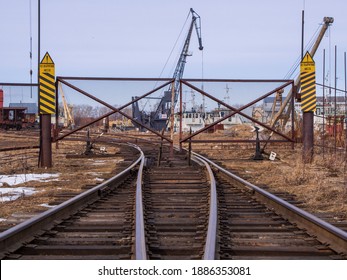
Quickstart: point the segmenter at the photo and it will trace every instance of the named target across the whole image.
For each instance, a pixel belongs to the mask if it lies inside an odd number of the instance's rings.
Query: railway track
[[[220,240],[217,254],[219,259],[347,259],[347,233],[302,210],[290,203],[244,180],[205,158],[213,167],[216,175],[218,199],[219,229],[218,235]],[[289,200],[293,200],[290,195]]]
[[[114,259],[114,255],[119,259],[130,259],[133,244],[132,240],[133,224],[133,201],[135,194],[135,189],[133,184],[133,178],[129,176],[119,187],[115,187],[112,191],[107,192],[96,202],[86,207],[74,215],[64,220],[42,234],[34,238],[30,243],[23,246],[14,253],[7,256],[8,259],[110,259]]]
[[[143,154],[138,152],[138,156],[129,167],[103,183],[80,194],[43,213],[0,234],[1,246],[0,252],[3,259],[125,259],[130,259],[133,245],[132,235],[133,231],[135,189],[136,181],[136,167],[143,158]]]
[[[208,220],[208,206],[209,186],[208,179],[201,167],[191,166],[187,166],[186,160],[176,160],[168,165],[152,168],[145,174],[144,193],[148,254],[150,259],[202,259],[204,250],[204,244]],[[185,166],[184,170],[181,165]]]
[[[169,258],[173,259],[182,257],[189,258],[202,258],[204,254],[204,246],[209,210],[208,205],[209,183],[202,167],[197,166],[187,168],[187,162],[183,157],[173,159],[159,167],[153,167],[143,172],[144,158],[142,151],[141,156],[127,169],[104,183],[85,192],[36,217],[6,231],[0,235],[1,255],[2,259],[126,259]],[[178,251],[177,242],[181,243],[184,239],[185,245]],[[171,239],[167,238],[166,233],[171,233]],[[150,152],[154,158],[153,151],[146,153],[150,157]],[[144,245],[145,239],[150,241]],[[182,178],[176,178],[178,173]],[[139,209],[145,209],[144,214]],[[166,186],[170,183],[169,191]],[[197,201],[196,196],[201,197]]]
[[[219,224],[220,234],[220,247],[219,254],[221,259],[303,259],[319,259],[340,258],[325,244],[320,243],[317,239],[310,236],[306,231],[301,229],[258,201],[256,199],[251,191],[238,188],[236,184],[219,174],[217,180],[219,203],[219,212],[220,220]]]
[[[5,259],[346,259],[347,245],[347,233],[332,226],[303,211],[289,203],[241,179],[199,155],[193,156],[193,164],[189,167],[186,155],[178,152],[173,157],[169,157],[169,151],[164,149],[162,162],[158,167],[157,150],[148,144],[142,144],[143,152],[136,145],[131,145],[140,151],[130,167],[103,183],[81,194],[38,216],[0,234],[0,258]]]

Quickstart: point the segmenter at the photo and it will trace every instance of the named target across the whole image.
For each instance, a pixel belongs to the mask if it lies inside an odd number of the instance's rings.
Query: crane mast
[[[190,11],[192,18],[184,44],[180,54],[180,56],[173,75],[174,81],[174,87],[172,90],[172,85],[170,85],[169,89],[164,92],[164,96],[160,99],[159,103],[155,111],[151,112],[149,116],[145,116],[141,113],[139,109],[138,104],[133,104],[133,116],[138,120],[156,130],[160,130],[164,129],[167,125],[171,112],[171,106],[175,106],[178,99],[180,79],[182,78],[186,62],[188,56],[192,56],[189,53],[189,47],[194,27],[195,27],[198,39],[199,45],[199,50],[203,50],[201,32],[201,20],[199,15],[191,8]],[[174,101],[174,104],[171,102]]]
[[[179,92],[177,90],[179,85],[179,81],[183,76],[183,74],[186,62],[187,56],[189,56],[189,46],[192,33],[193,29],[193,26],[195,26],[196,31],[199,44],[199,50],[203,50],[201,34],[201,20],[199,15],[191,8],[190,11],[192,15],[192,19],[188,33],[187,37],[186,38],[185,43],[182,49],[181,54],[174,73],[173,78],[175,78],[175,92]],[[177,101],[176,97],[174,101]]]
[[[72,115],[71,108],[69,108],[69,106],[66,100],[64,92],[62,88],[61,83],[59,83],[59,87],[63,103],[64,117],[64,127],[65,127],[69,128],[74,129],[75,123],[74,124],[74,119]]]
[[[313,58],[320,44],[325,33],[330,25],[334,22],[334,18],[330,17],[324,17],[323,20],[323,24],[321,28],[320,32],[311,50],[310,49],[310,54]],[[287,95],[281,106],[279,110],[272,120],[270,125],[272,126],[270,127],[274,127],[277,121],[279,120],[283,113],[291,98],[292,94],[291,90]],[[298,88],[299,88],[301,84],[300,81],[300,74],[295,81],[294,83],[297,89]],[[289,115],[291,111],[290,107],[287,111],[285,118],[284,116],[285,122],[289,119]]]

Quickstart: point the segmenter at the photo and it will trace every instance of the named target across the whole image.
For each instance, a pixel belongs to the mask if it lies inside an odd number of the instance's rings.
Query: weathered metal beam
[[[112,111],[100,117],[93,121],[92,121],[85,125],[73,130],[70,132],[55,139],[55,141],[57,141],[61,140],[67,136],[76,132],[86,127],[103,119],[104,118],[109,116],[115,113],[118,113],[129,119],[134,122],[150,131],[155,134],[161,138],[166,140],[170,143],[173,142],[169,138],[162,135],[156,131],[144,125],[138,121],[127,114],[121,111],[123,109],[127,107],[133,103],[136,102],[141,99],[166,86],[172,82],[172,80],[169,81],[145,94],[138,98],[136,98],[130,102],[118,108],[117,108],[90,94],[83,90],[82,90],[75,86],[65,80],[58,77],[58,80],[68,86],[84,95],[105,106],[111,109]]]
[[[255,143],[256,141],[256,139],[252,140],[247,139],[243,140],[242,139],[238,140],[234,139],[224,139],[215,140],[217,139],[205,140],[196,140],[192,139],[188,142],[195,143]],[[288,143],[288,140],[259,140],[259,142],[280,143]]]
[[[181,80],[181,82],[189,87],[215,101],[219,103],[229,109],[235,112],[228,114],[222,118],[205,127],[201,129],[189,136],[179,141],[184,142],[193,137],[209,129],[215,125],[236,114],[239,114],[252,121],[253,122],[258,124],[288,140],[289,142],[294,140],[285,135],[275,130],[271,127],[253,118],[241,111],[255,104],[261,100],[276,92],[281,89],[286,87],[291,84],[292,84],[292,80],[285,80],[285,83],[281,86],[271,91],[260,97],[245,105],[240,108],[235,108],[216,98],[202,90],[187,82],[187,80]],[[254,80],[257,81],[259,80]]]
[[[0,86],[34,86],[36,87],[40,84],[34,83],[14,83],[0,82]]]

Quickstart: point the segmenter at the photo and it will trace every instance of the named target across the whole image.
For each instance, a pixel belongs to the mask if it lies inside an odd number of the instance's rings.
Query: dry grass
[[[94,185],[98,184],[103,180],[107,179],[114,175],[114,171],[119,162],[124,159],[116,156],[86,160],[79,158],[66,158],[66,154],[81,154],[84,149],[85,143],[81,142],[65,142],[61,142],[58,150],[53,144],[53,167],[49,169],[37,168],[37,151],[22,151],[2,152],[0,155],[0,174],[7,175],[15,174],[46,173],[55,173],[59,174],[59,180],[55,180],[43,182],[37,181],[30,181],[13,187],[33,187],[37,192],[30,196],[25,196],[13,201],[0,203],[0,218],[7,219],[15,214],[25,215],[32,213],[41,212],[48,209],[40,204],[48,204],[54,202],[61,194],[68,193],[80,193],[85,185]],[[107,147],[107,153],[115,155],[119,150],[114,147]],[[0,132],[0,142],[2,140]]]
[[[311,212],[318,213],[329,213],[347,220],[347,186],[346,163],[344,157],[333,154],[325,154],[324,157],[320,154],[316,154],[312,163],[308,164],[303,163],[302,158],[302,149],[298,144],[294,151],[288,146],[287,148],[278,146],[270,147],[266,150],[276,152],[280,160],[271,161],[267,160],[259,161],[255,161],[251,159],[255,152],[254,146],[250,145],[241,147],[235,144],[213,145],[206,144],[202,145],[195,144],[192,148],[196,151],[200,151],[215,159],[223,162],[229,170],[238,174],[242,177],[255,184],[261,186],[267,186],[271,192],[286,192],[295,195],[297,200],[303,202],[303,208]]]
[[[290,171],[285,173],[283,177],[284,182],[288,187],[282,187],[284,190],[292,192],[292,188],[295,194],[312,210],[316,212],[333,212],[340,213],[347,218],[347,188],[345,174],[345,162],[341,159],[336,158],[335,155],[330,154],[325,156],[324,160],[318,154],[315,158],[312,164],[307,164],[303,163],[300,157],[300,154],[297,150],[296,155],[296,160],[289,163],[285,163],[292,167]]]
[[[289,145],[268,146],[267,151],[275,151],[280,159],[272,162],[268,160],[260,161],[250,160],[256,151],[253,144],[242,145],[236,144],[193,144],[193,150],[202,152],[213,158],[224,162],[227,168],[253,183],[260,186],[267,185],[270,191],[283,191],[296,195],[297,199],[303,202],[303,207],[311,212],[333,213],[347,220],[347,179],[345,158],[332,154],[323,156],[317,152],[312,164],[304,164],[301,159],[301,148],[298,144],[294,152]],[[119,158],[108,158],[98,164],[98,159],[87,161],[79,159],[68,159],[64,156],[68,153],[82,154],[85,143],[81,142],[62,142],[57,150],[53,144],[54,166],[49,171],[37,167],[37,156],[31,152],[21,151],[0,153],[0,174],[27,173],[41,173],[45,172],[60,173],[59,181],[43,182],[30,182],[25,185],[34,187],[40,191],[30,197],[26,197],[7,203],[0,204],[0,218],[8,218],[14,213],[31,213],[48,209],[38,205],[52,201],[60,194],[66,192],[80,192],[82,187],[86,185],[92,185],[98,183],[96,177],[105,179],[111,176]],[[200,139],[212,139],[214,134],[199,135]],[[21,138],[14,138],[17,144],[22,146],[25,141]],[[107,149],[109,153],[116,153],[117,149],[111,147]],[[0,132],[0,142],[5,139]],[[17,160],[10,160],[17,155]],[[241,129],[236,132],[241,134]],[[221,132],[216,136],[220,137]]]

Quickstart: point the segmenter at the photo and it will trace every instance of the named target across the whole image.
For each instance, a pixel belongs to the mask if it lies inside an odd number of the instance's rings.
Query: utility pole
[[[56,105],[55,96],[55,68],[54,63],[50,56],[47,52],[41,62],[40,59],[40,13],[41,11],[40,0],[38,0],[38,69],[38,73],[37,77],[38,81],[38,106],[39,110],[38,113],[40,117],[40,144],[39,161],[38,166],[44,168],[48,168],[52,167],[52,154],[51,123],[51,115],[56,113],[55,110]]]
[[[303,112],[303,161],[306,163],[311,163],[313,158],[314,150],[313,148],[314,144],[314,113],[316,110],[316,96],[315,73],[315,63],[312,57],[308,51],[301,62],[300,70],[301,92],[301,108]]]

